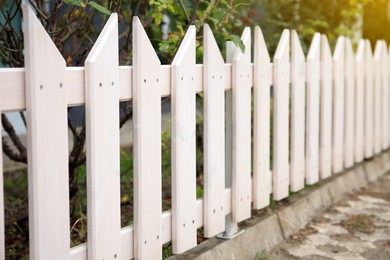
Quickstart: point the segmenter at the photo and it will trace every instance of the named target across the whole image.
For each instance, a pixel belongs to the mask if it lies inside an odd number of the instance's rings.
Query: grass
[[[359,214],[357,215],[353,215],[345,219],[340,222],[340,225],[345,228],[352,233],[359,232],[367,234],[371,234],[375,231],[374,216],[363,214]]]

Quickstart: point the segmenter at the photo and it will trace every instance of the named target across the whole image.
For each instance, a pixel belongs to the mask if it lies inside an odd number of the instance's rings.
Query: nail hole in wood
[[[181,77],[181,80],[183,80],[183,77]]]
[[[146,83],[146,79],[144,79],[144,83]]]
[[[99,83],[99,87],[102,87],[102,83]]]
[[[61,84],[60,82],[59,87],[62,88],[63,86],[62,82]]]
[[[43,89],[43,85],[40,85],[40,89]]]
[[[111,85],[114,86],[114,82],[111,82]]]

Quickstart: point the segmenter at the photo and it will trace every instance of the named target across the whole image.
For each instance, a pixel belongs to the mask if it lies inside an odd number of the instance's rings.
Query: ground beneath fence
[[[390,259],[390,173],[360,191],[349,195],[339,203],[335,204],[328,210],[318,215],[305,227],[275,248],[270,252],[259,252],[255,258],[259,260],[272,259],[272,260],[297,259],[312,259],[316,260],[329,259],[365,259],[386,260]]]

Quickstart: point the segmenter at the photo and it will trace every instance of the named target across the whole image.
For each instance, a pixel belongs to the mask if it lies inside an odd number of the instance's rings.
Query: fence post
[[[253,168],[253,206],[255,209],[259,209],[269,206],[272,181],[272,176],[270,172],[270,90],[272,78],[272,74],[270,64],[270,58],[263,35],[259,26],[255,26],[254,47],[254,124],[253,126],[254,130],[253,143],[254,149]]]
[[[197,224],[195,220],[196,212],[196,105],[195,78],[196,53],[195,52],[195,39],[196,33],[195,26],[190,26],[182,42],[172,63],[171,72],[171,106],[172,122],[172,232],[173,254],[179,254],[197,245]]]
[[[340,173],[343,169],[344,147],[344,96],[345,88],[344,83],[345,67],[344,65],[345,41],[344,37],[340,36],[337,40],[333,58],[333,122],[332,140],[333,150],[332,155],[333,157],[332,162],[332,166],[333,173]]]
[[[365,59],[364,68],[365,73],[364,84],[364,92],[365,98],[364,103],[365,101],[364,118],[365,116],[364,123],[364,158],[372,158],[374,151],[374,136],[373,138],[374,130],[374,113],[373,109],[374,103],[373,73],[373,65],[374,65],[373,61],[372,50],[371,45],[369,40],[365,40],[364,55],[364,61]]]
[[[332,170],[332,112],[333,102],[332,95],[333,91],[332,89],[333,85],[332,76],[332,57],[330,49],[328,40],[326,35],[322,35],[321,44],[321,77],[320,118],[320,174],[321,180],[331,176]]]
[[[211,237],[223,232],[225,227],[225,212],[224,208],[225,196],[225,116],[225,94],[224,83],[226,79],[224,71],[224,60],[221,54],[212,32],[209,26],[205,23],[204,28],[204,50],[203,59],[204,67],[203,72],[204,94],[204,237]]]
[[[133,17],[133,123],[134,145],[133,149],[134,153],[134,231],[135,235],[134,244],[134,253],[135,259],[162,259],[162,235],[161,214],[162,212],[161,191],[161,93],[160,86],[161,64],[147,35],[138,17]]]
[[[289,45],[290,35],[289,30],[285,29],[283,32],[274,57],[274,77],[273,94],[274,98],[273,113],[273,184],[273,200],[280,200],[287,197],[289,193],[289,105],[290,65],[289,61],[290,49],[290,43]]]
[[[351,41],[349,38],[346,38],[345,47],[345,110],[345,116],[344,120],[345,124],[344,133],[344,167],[348,168],[354,165],[354,154],[355,126],[354,122],[355,116],[355,91],[354,64],[355,60]]]
[[[305,98],[306,74],[306,70],[305,57],[296,31],[294,29],[291,33],[291,149],[290,172],[290,185],[291,191],[295,192],[303,188],[304,188],[305,178],[305,106],[306,102]]]
[[[86,137],[87,167],[88,247],[88,259],[121,259],[120,248],[121,215],[120,202],[120,177],[119,102],[119,68],[118,45],[118,29],[117,14],[112,14],[88,56],[85,62],[85,77]]]
[[[26,109],[27,113],[28,165],[28,174],[30,259],[70,259],[70,234],[69,205],[68,140],[67,111],[67,103],[65,79],[65,72],[66,64],[63,58],[30,7],[23,4],[23,23],[25,54]]]
[[[365,120],[364,111],[364,84],[365,76],[364,63],[366,62],[364,58],[365,41],[361,39],[359,42],[356,56],[355,61],[355,91],[356,89],[355,96],[356,97],[355,104],[355,138],[354,142],[355,144],[355,152],[354,154],[355,162],[361,162],[364,158],[364,118]]]

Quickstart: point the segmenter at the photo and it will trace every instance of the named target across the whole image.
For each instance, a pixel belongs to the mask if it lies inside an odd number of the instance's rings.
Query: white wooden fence
[[[251,209],[262,209],[270,204],[270,193],[275,201],[288,197],[290,191],[299,191],[305,184],[313,184],[377,154],[389,147],[389,57],[385,41],[377,41],[373,56],[369,40],[361,40],[355,55],[349,38],[339,37],[332,58],[327,36],[315,34],[306,59],[295,31],[284,30],[272,63],[260,28],[255,26],[253,64],[251,60],[251,31],[246,27],[242,36],[245,52],[230,44],[227,53],[229,63],[225,63],[209,27],[204,27],[204,65],[195,63],[195,29],[192,25],[187,32],[172,65],[161,64],[138,18],[133,19],[133,66],[118,66],[118,26],[116,13],[111,16],[86,61],[84,67],[66,67],[64,60],[31,9],[24,5],[24,12],[25,68],[10,68],[0,69],[1,112],[26,110],[28,122],[28,163],[30,250],[30,259],[162,259],[162,244],[172,241],[175,255],[197,246],[197,228],[204,226],[204,237],[212,237],[251,217]],[[86,105],[87,148],[88,242],[70,249],[69,220],[67,106]],[[121,229],[120,219],[119,122],[119,102],[133,99],[134,149],[134,224]],[[161,199],[161,99],[165,96],[171,96],[172,108],[172,211],[162,212]],[[195,93],[204,92],[204,198],[196,201]],[[0,192],[0,251],[4,259],[4,235],[3,196]],[[273,118],[272,149],[270,144],[271,118]],[[273,160],[271,170],[270,157],[271,151]]]

